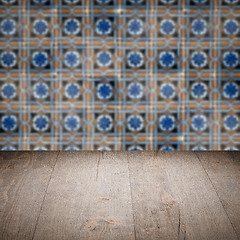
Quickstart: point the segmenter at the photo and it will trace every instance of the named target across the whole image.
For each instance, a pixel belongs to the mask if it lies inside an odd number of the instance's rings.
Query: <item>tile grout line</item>
[[[215,188],[215,187],[210,177],[202,163],[202,161],[201,161],[199,156],[198,155],[196,151],[195,154],[195,155],[199,161],[209,180],[219,200],[221,204],[228,219],[232,227],[237,238],[238,240],[238,235],[236,230],[233,224],[230,219],[228,214],[225,208],[219,195]]]
[[[135,240],[137,239],[136,234],[135,221],[135,217],[133,207],[133,201],[132,192],[131,179],[130,175],[129,160],[128,155],[129,151],[127,151],[127,156],[128,172],[129,180],[130,194],[131,198],[132,214],[133,218],[134,232],[134,236]]]
[[[45,190],[42,203],[40,208],[39,215],[38,215],[34,230],[33,234],[32,239],[33,240],[35,236],[35,234],[39,220],[42,210],[44,202],[45,202],[46,197],[49,185],[52,178],[53,173],[57,162],[58,156],[59,158],[60,150],[58,150],[57,156],[55,160],[55,163],[52,169],[48,183]]]

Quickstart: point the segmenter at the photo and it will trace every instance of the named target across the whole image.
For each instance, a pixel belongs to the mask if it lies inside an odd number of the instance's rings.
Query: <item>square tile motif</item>
[[[5,150],[222,150],[238,150],[240,146],[240,0],[234,0],[99,0],[0,0],[0,149]]]

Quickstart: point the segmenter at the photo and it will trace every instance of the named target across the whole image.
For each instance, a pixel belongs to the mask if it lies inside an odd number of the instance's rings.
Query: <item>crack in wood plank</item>
[[[179,210],[179,216],[178,229],[178,240],[179,240],[180,234],[181,222],[181,218],[180,207]]]
[[[40,216],[42,211],[43,205],[45,201],[48,189],[53,173],[57,162],[58,157],[60,153],[60,150],[59,150],[56,157],[54,165],[52,169],[48,183],[44,193],[43,199],[40,209],[38,217],[36,223],[33,233],[32,240],[34,239],[35,235],[35,234],[39,220]],[[33,154],[32,152],[31,156]]]
[[[217,196],[221,204],[228,219],[232,227],[237,238],[238,238],[238,235],[236,230],[231,220],[230,219],[228,214],[220,197],[211,179],[204,166],[202,163],[202,162],[197,153],[196,151],[195,154],[195,155],[199,161],[207,176]]]
[[[130,193],[131,198],[131,202],[133,217],[134,232],[134,236],[136,240],[137,239],[136,234],[135,222],[135,218],[133,206],[133,202],[132,191],[131,179],[130,174],[129,162],[128,153],[129,153],[127,150],[127,161],[128,167],[129,179]]]
[[[103,158],[103,151],[101,151],[99,155],[98,162],[97,160],[97,165],[96,178],[96,182],[98,180],[98,176],[99,166],[101,158]]]

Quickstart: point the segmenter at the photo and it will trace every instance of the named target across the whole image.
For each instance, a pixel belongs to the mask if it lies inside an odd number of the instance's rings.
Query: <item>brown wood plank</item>
[[[196,153],[200,160],[212,183],[231,222],[240,240],[240,152],[221,152],[208,152],[207,154],[203,152],[198,152]]]
[[[229,239],[238,239],[238,238],[232,226],[216,192],[201,164],[194,152],[159,152],[158,155],[159,160],[167,174],[169,183],[176,200],[180,204],[179,219],[179,238],[182,239]]]
[[[35,233],[34,239],[38,239],[42,240],[44,235],[44,240],[65,239],[135,239],[130,187],[128,167],[127,163],[126,152],[90,152],[82,151],[80,152],[61,152],[49,185],[47,194]]]
[[[130,178],[132,193],[132,197],[136,235],[136,239],[148,240],[155,239],[178,239],[179,209],[179,203],[175,200],[174,195],[171,190],[167,176],[160,161],[155,157],[155,153],[151,151],[146,152],[142,151],[138,151],[134,152],[129,152],[128,157],[130,173]]]
[[[55,164],[58,152],[28,152],[0,152],[0,239],[32,239],[37,221],[52,171]]]

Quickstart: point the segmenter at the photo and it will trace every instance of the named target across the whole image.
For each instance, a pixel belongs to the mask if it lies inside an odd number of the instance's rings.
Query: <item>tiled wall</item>
[[[66,150],[75,149],[94,150],[92,149],[135,150],[139,149],[154,150],[166,149],[187,150],[205,149],[209,150],[232,149],[240,149],[240,99],[239,95],[240,77],[240,0],[78,0],[0,0],[0,149],[10,150],[19,149],[23,150],[32,149]]]

